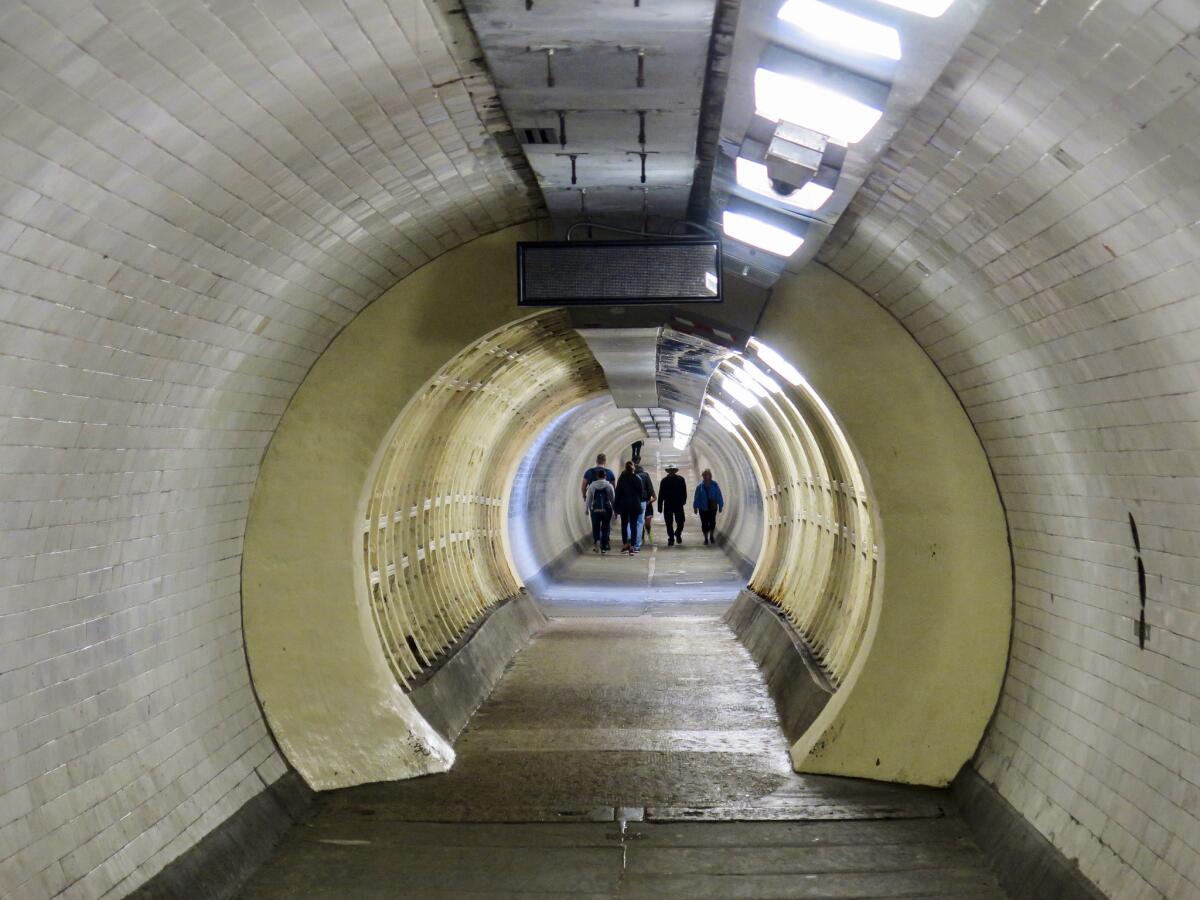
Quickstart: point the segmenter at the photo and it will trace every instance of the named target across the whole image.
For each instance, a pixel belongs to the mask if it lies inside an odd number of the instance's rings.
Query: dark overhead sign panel
[[[632,241],[596,241],[518,242],[518,306],[557,306],[659,304],[722,302],[720,242],[708,239],[682,238]]]

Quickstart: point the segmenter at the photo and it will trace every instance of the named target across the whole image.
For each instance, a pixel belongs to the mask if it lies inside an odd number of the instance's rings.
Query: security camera
[[[782,197],[787,197],[793,194],[798,189],[796,185],[779,178],[770,178],[770,184],[773,192]]]

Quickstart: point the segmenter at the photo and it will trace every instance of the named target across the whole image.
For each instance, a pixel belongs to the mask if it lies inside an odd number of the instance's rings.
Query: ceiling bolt
[[[567,142],[566,121],[566,115],[565,111],[558,111],[559,133],[559,138],[560,148],[565,148]]]
[[[577,159],[577,154],[569,154],[571,169],[570,183],[573,185],[577,185],[577,173],[576,169]]]
[[[642,89],[645,85],[645,49],[638,49],[637,54],[637,73],[636,86]]]
[[[637,113],[639,120],[638,143],[644,148],[646,144],[646,110],[638,110]]]
[[[587,188],[581,188],[579,192],[580,194],[580,215],[585,221],[589,220],[589,215],[586,200]],[[587,228],[587,235],[589,239],[593,238],[593,232],[590,221]]]
[[[635,155],[639,157],[640,161],[640,183],[645,184],[647,180],[647,176],[646,165],[648,156],[653,155],[657,155],[659,151],[648,151],[644,150],[636,151],[628,150],[624,152],[628,155]]]

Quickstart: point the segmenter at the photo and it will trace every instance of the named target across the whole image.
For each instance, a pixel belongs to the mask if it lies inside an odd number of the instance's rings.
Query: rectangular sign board
[[[517,248],[518,276],[518,305],[531,307],[697,303],[718,303],[722,301],[721,250],[720,241],[690,237],[674,239],[654,239],[631,241],[581,241],[519,242]]]

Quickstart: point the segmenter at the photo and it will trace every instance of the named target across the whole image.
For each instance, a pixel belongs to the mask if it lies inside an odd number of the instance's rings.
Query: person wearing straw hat
[[[688,492],[685,479],[678,474],[679,468],[675,465],[667,465],[666,469],[667,475],[661,480],[657,496],[657,506],[666,526],[669,547],[682,542],[682,530],[685,519],[685,509],[688,497]]]

